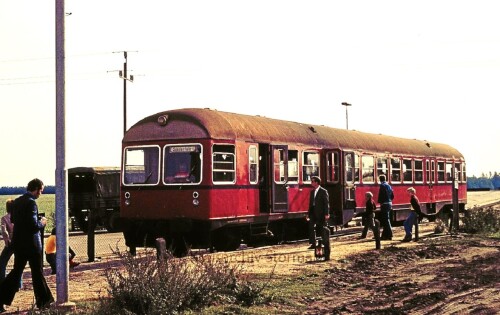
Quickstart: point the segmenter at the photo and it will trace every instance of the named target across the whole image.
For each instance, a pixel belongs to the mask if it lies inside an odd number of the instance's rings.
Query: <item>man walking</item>
[[[14,249],[14,267],[0,285],[0,312],[5,312],[4,305],[11,305],[15,295],[19,288],[19,280],[27,263],[29,262],[32,276],[32,280],[36,303],[36,306],[40,309],[47,308],[54,300],[53,296],[47,284],[43,274],[43,253],[41,233],[47,222],[45,217],[39,218],[38,207],[35,200],[42,194],[44,187],[43,182],[39,179],[32,179],[27,186],[27,192],[14,201],[14,208],[12,214],[12,222],[14,226],[12,245]]]

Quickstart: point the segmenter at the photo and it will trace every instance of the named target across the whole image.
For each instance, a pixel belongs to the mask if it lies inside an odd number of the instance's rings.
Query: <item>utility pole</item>
[[[346,107],[346,130],[350,129],[348,127],[348,106],[352,106],[351,104],[346,102],[343,102],[340,104]]]
[[[127,81],[133,82],[134,77],[133,76],[133,75],[128,76],[127,71],[127,59],[128,51],[118,51],[113,53],[118,53],[123,52],[124,54],[124,59],[123,70],[119,70],[119,77],[124,80],[123,81],[123,133],[125,134],[127,127],[126,119],[127,115],[126,109],[127,107]]]

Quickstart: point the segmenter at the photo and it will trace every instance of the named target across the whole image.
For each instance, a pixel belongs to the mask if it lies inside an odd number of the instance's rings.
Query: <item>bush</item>
[[[495,210],[492,206],[480,207],[477,206],[473,208],[466,211],[463,220],[463,224],[465,232],[471,233],[490,234],[496,234],[500,232],[500,210]]]
[[[187,310],[198,310],[204,307],[221,303],[234,303],[248,305],[254,304],[259,298],[264,287],[253,284],[243,278],[241,270],[238,266],[231,266],[226,262],[218,259],[211,255],[194,255],[182,258],[175,258],[169,254],[163,259],[158,260],[152,251],[148,251],[143,254],[134,257],[127,253],[117,253],[120,257],[124,267],[106,270],[106,276],[109,286],[108,292],[111,298],[101,300],[101,305],[97,313],[102,314],[175,314]]]

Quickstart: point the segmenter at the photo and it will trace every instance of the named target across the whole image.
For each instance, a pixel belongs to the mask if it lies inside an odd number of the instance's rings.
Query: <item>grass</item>
[[[45,213],[45,217],[48,218],[48,222],[45,231],[50,233],[51,229],[55,226],[54,216],[55,212],[55,194],[42,194],[37,201],[38,208],[40,213]],[[6,201],[9,199],[15,199],[21,195],[0,195],[0,217],[6,214]]]

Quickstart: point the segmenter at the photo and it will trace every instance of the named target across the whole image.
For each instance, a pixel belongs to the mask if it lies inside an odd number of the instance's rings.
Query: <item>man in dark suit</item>
[[[309,209],[307,218],[309,222],[309,237],[310,249],[315,248],[316,242],[316,234],[321,235],[323,244],[329,248],[325,248],[325,260],[329,260],[330,249],[329,246],[329,233],[325,233],[326,229],[328,229],[327,223],[329,219],[329,197],[328,192],[325,188],[321,187],[321,179],[317,176],[313,176],[311,179],[311,184],[313,188],[310,194]]]
[[[14,225],[12,245],[14,249],[14,267],[4,280],[0,284],[0,312],[5,311],[4,305],[11,305],[15,295],[19,288],[19,280],[27,263],[29,262],[37,307],[41,309],[49,307],[54,300],[53,296],[45,280],[43,273],[43,258],[41,233],[47,222],[46,217],[39,218],[38,207],[35,200],[42,194],[44,187],[43,182],[38,179],[34,179],[27,184],[27,192],[15,200],[11,219]]]

